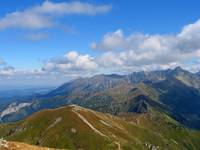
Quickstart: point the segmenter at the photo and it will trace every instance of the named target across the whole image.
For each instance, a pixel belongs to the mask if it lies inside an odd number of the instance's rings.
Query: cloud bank
[[[101,73],[129,73],[135,71],[147,71],[151,70],[172,68],[178,66],[194,71],[200,71],[200,19],[194,23],[184,26],[179,33],[171,35],[152,35],[140,33],[134,33],[127,35],[120,29],[105,34],[100,41],[91,43],[90,46],[93,51],[99,51],[97,55],[82,54],[77,50],[69,51],[62,56],[49,59],[45,61],[41,68],[33,70],[19,70],[5,64],[4,60],[0,60],[1,67],[0,68],[0,79],[29,79],[33,80],[50,79],[58,80],[59,79],[68,80],[82,76],[89,76]],[[106,12],[101,10],[91,12],[96,7],[86,4],[89,8],[81,10],[82,13],[93,15],[100,12]],[[54,8],[50,7],[51,2],[44,2],[50,6],[45,8],[45,12],[50,12],[62,6],[59,5]],[[68,10],[67,12],[63,11],[57,13],[81,13],[77,10]]]
[[[101,41],[91,43],[91,49],[98,50],[102,51],[102,56],[100,56],[100,60],[104,67],[117,69],[122,68],[125,70],[134,70],[134,68],[144,69],[167,68],[174,66],[181,65],[183,66],[191,61],[200,59],[200,19],[198,21],[192,24],[187,25],[182,29],[180,33],[173,35],[151,35],[139,33],[135,33],[125,36],[122,30],[120,29],[114,32],[111,32],[104,35]]]
[[[108,12],[112,9],[112,5],[96,5],[88,3],[78,2],[64,2],[56,3],[49,1],[44,1],[41,5],[26,9],[22,11],[18,11],[6,14],[3,18],[0,18],[0,30],[1,30],[9,28],[17,28],[36,29],[49,28],[56,25],[56,18],[61,16],[72,15],[92,15],[103,14]]]
[[[52,72],[57,72],[70,74],[71,73],[76,73],[74,74],[80,73],[84,73],[85,75],[91,73],[91,72],[96,70],[98,65],[95,61],[94,58],[86,54],[87,55],[82,55],[80,54],[76,51],[71,51],[67,53],[64,56],[57,58],[52,59],[47,61],[44,65],[42,69],[43,71]]]

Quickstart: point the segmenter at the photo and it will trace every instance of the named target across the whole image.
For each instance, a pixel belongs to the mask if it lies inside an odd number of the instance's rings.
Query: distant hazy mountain
[[[188,130],[166,115],[162,113],[152,110],[151,113],[146,113],[140,116],[130,113],[124,113],[117,117],[107,114],[97,112],[77,106],[71,105],[72,106],[63,107],[56,109],[43,110],[34,114],[22,121],[15,123],[2,125],[0,129],[0,136],[10,141],[18,141],[40,146],[64,149],[76,150],[76,149],[99,150],[105,149],[114,150],[128,149],[131,150],[145,150],[149,149],[154,150],[164,149],[177,150],[187,149],[198,150],[200,149],[200,132]]]
[[[9,103],[16,102],[23,102],[27,100],[30,100],[32,96],[33,97],[34,97],[38,95],[42,95],[47,93],[53,89],[55,88],[52,87],[43,87],[39,88],[35,88],[21,89],[12,89],[8,90],[8,89],[6,90],[0,89],[0,111],[2,107],[2,105],[9,105]]]
[[[200,71],[195,74],[199,76],[200,76]]]
[[[196,74],[191,73],[179,67],[178,68],[159,71],[145,72],[135,72],[128,75],[99,75],[89,78],[80,78],[67,83],[48,93],[33,99],[31,105],[23,108],[16,112],[5,116],[1,118],[3,122],[11,121],[15,121],[23,118],[39,110],[47,108],[54,108],[69,104],[75,104],[98,111],[105,112],[117,115],[123,112],[128,112],[147,113],[153,109],[157,111],[162,112],[178,121],[184,125],[190,127],[200,129],[200,77]]]

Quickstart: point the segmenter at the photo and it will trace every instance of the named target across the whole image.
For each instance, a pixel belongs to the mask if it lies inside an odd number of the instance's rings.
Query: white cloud
[[[145,71],[163,69],[173,68],[177,66],[180,66],[191,71],[196,72],[200,69],[200,47],[199,43],[200,39],[200,30],[199,21],[195,22],[195,23],[185,26],[180,33],[173,35],[151,35],[138,33],[134,33],[127,36],[120,29],[112,33],[112,32],[105,34],[100,42],[91,44],[92,48],[100,50],[99,55],[93,56],[86,54],[81,54],[77,51],[68,51],[65,55],[47,60],[40,69],[30,70],[20,70],[9,67],[3,62],[5,61],[0,60],[0,64],[5,64],[0,67],[0,80],[5,82],[6,85],[6,80],[1,79],[15,79],[15,81],[25,80],[30,80],[31,82],[40,81],[53,82],[54,81],[65,81],[81,76],[89,76],[100,73],[129,73],[135,71]]]
[[[37,12],[49,14],[55,15],[74,14],[94,15],[99,14],[106,13],[110,11],[112,7],[109,5],[96,5],[88,3],[78,2],[73,2],[65,3],[67,2],[58,3],[54,3],[49,1],[45,1],[42,5],[41,7],[36,7],[35,10]]]
[[[33,12],[30,10],[26,10],[22,12],[15,12],[7,14],[5,17],[0,19],[0,29],[13,28],[20,28],[37,29],[44,28],[53,26],[54,23],[52,22],[51,18],[50,18],[39,13]]]
[[[0,77],[8,77],[14,75],[15,68],[14,68],[10,66],[6,66],[0,69]]]
[[[51,27],[55,25],[55,17],[58,16],[68,15],[72,14],[81,15],[94,15],[99,14],[106,13],[110,11],[112,7],[109,5],[96,5],[88,3],[78,2],[66,2],[56,3],[48,1],[44,1],[40,6],[36,6],[22,11],[18,11],[6,14],[3,18],[0,18],[0,29],[13,28],[25,28],[34,29],[47,28]]]
[[[97,68],[97,64],[94,59],[94,58],[86,54],[87,55],[82,55],[75,51],[70,51],[62,57],[58,58],[55,58],[50,60],[46,62],[43,68],[44,71],[53,72],[71,73],[78,72],[78,73],[82,72],[89,73]]]
[[[23,70],[16,69],[13,67],[5,65],[0,68],[0,80],[5,82],[5,84],[8,79],[11,83],[13,81],[17,82],[23,80],[23,83],[27,81],[28,82],[32,83],[36,81],[42,81],[40,80],[46,81],[51,80],[51,79],[56,81],[50,81],[48,82],[53,82],[58,81],[59,84],[62,79],[62,82],[78,77],[91,75],[97,72],[98,72],[98,65],[95,61],[94,58],[86,54],[82,55],[75,51],[71,51],[62,56],[57,58],[53,58],[45,62],[42,68],[37,69]]]
[[[184,26],[182,32],[177,35],[182,38],[186,39],[190,40],[188,39],[193,39],[195,37],[199,38],[200,36],[200,20],[196,21],[195,23]]]
[[[124,36],[122,30],[121,31],[120,29],[112,33],[107,33],[103,38],[102,42],[99,44],[95,43],[95,42],[91,44],[91,47],[94,49],[107,50],[107,51],[115,49],[115,50],[123,48],[126,45],[124,45],[126,42],[124,38]]]
[[[135,70],[135,68],[139,66],[141,68],[145,66],[150,69],[159,68],[166,68],[166,66],[171,67],[172,64],[181,65],[185,64],[194,59],[200,59],[200,19],[198,21],[192,24],[188,25],[183,28],[181,32],[175,35],[151,35],[138,33],[134,33],[127,36],[125,36],[121,28],[114,32],[105,34],[100,42],[94,42],[91,44],[91,48],[97,50],[101,50],[103,54],[99,58],[101,64],[105,67],[118,70],[131,70]]]
[[[190,24],[184,27],[182,31],[183,32],[180,32],[177,36],[177,37],[179,41],[177,45],[178,48],[183,51],[188,52],[199,50],[200,50],[200,41],[199,43],[200,37],[200,20],[198,20],[198,21],[192,24]]]

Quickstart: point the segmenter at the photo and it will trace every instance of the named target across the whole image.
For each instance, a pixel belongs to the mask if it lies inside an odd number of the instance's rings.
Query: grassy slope
[[[198,143],[200,143],[200,138],[199,133],[187,130],[181,127],[175,122],[166,116],[164,119],[150,116],[146,116],[132,117],[136,115],[123,115],[123,119],[106,114],[101,113],[75,106],[70,106],[52,110],[45,110],[34,114],[23,121],[13,124],[4,125],[0,126],[0,136],[12,141],[26,142],[30,144],[43,146],[47,147],[58,148],[76,149],[81,148],[90,150],[115,149],[136,149],[140,150],[147,149],[149,145],[158,146],[160,150],[166,148],[176,150],[182,149],[183,150],[187,147],[194,150],[200,149]],[[93,127],[102,134],[97,133],[77,115],[77,113],[90,123]],[[154,112],[155,116],[162,116]],[[166,123],[165,119],[170,123]]]
[[[175,144],[178,148],[183,150],[187,149],[191,150],[200,149],[200,144],[199,146],[200,140],[200,132],[198,131],[187,129],[183,127],[177,122],[168,116],[164,113],[156,111],[152,109],[149,113],[143,114],[139,114],[125,113],[120,115],[120,117],[129,122],[131,122],[136,125],[146,129],[151,129],[151,131],[155,132],[160,135],[163,136],[161,137],[168,140],[168,145],[172,145]],[[176,148],[172,146],[174,150]]]

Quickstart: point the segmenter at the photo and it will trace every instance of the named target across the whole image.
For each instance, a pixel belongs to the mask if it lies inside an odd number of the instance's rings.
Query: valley
[[[200,86],[200,77],[181,68],[176,68],[173,70],[168,70],[149,72],[140,72],[127,75],[99,75],[89,78],[80,78],[64,84],[48,93],[34,96],[26,103],[17,103],[9,105],[7,109],[3,110],[1,114],[0,137],[10,141],[20,142],[44,147],[75,150],[77,149],[100,150],[104,149],[131,150],[144,150],[148,149],[153,150],[171,149],[176,150],[185,150],[190,149],[195,150],[199,150],[200,137],[199,124],[200,119],[199,114]]]

